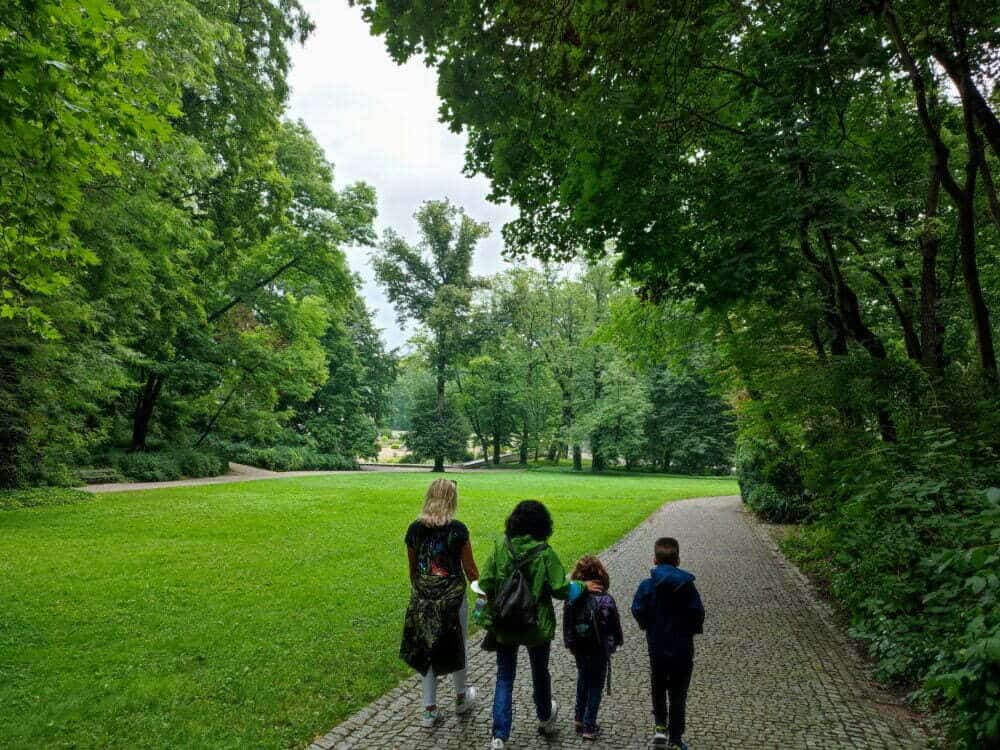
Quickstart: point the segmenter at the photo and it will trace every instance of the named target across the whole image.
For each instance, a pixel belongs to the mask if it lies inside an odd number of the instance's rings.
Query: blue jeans
[[[585,729],[593,730],[597,724],[597,716],[600,705],[608,667],[608,659],[604,654],[586,655],[575,655],[578,672],[575,713],[575,720],[582,723]]]
[[[508,740],[511,731],[513,710],[512,699],[519,647],[499,644],[497,648],[497,674],[493,710],[493,737]],[[527,648],[532,675],[534,701],[538,719],[543,722],[551,717],[551,681],[548,667],[551,642],[547,642]]]

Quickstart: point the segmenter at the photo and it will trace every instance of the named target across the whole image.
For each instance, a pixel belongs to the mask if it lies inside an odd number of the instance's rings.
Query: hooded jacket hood
[[[656,588],[664,587],[670,591],[677,591],[682,587],[694,581],[696,576],[684,570],[669,564],[661,564],[651,569],[650,574]]]

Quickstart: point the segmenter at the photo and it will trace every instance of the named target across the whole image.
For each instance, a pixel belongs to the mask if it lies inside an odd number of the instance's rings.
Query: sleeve
[[[690,621],[689,625],[691,634],[702,634],[705,616],[705,610],[699,592],[692,582],[690,587],[691,591],[691,595],[688,608]]]
[[[570,605],[567,601],[563,606],[563,622],[562,620],[564,646],[571,651],[574,647],[574,637],[572,619]]]
[[[488,598],[492,599],[496,592],[497,577],[496,546],[483,567],[480,571],[479,585]]]
[[[416,532],[415,523],[411,523],[408,527],[404,538],[404,542],[407,547],[412,548],[416,547],[416,542],[415,538]]]
[[[460,547],[470,540],[470,534],[466,525],[459,521],[455,521],[454,534],[455,532],[455,542]]]
[[[543,554],[543,561],[547,585],[553,598],[573,602],[582,594],[584,589],[583,584],[577,581],[567,581],[565,569],[555,552],[549,548]]]
[[[652,598],[655,593],[651,580],[647,579],[642,582],[636,591],[631,608],[632,615],[641,629],[646,630],[652,622],[653,610],[653,605]]]

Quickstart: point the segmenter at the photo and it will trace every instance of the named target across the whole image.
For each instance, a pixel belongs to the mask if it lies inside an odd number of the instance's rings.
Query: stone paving
[[[561,707],[562,728],[553,740],[538,736],[530,695],[530,672],[522,649],[515,692],[514,730],[507,748],[648,748],[651,721],[645,641],[628,612],[632,593],[649,568],[654,539],[665,534],[680,538],[682,566],[694,572],[707,609],[705,633],[696,640],[695,670],[689,698],[687,740],[691,750],[790,750],[858,748],[887,749],[927,747],[927,739],[910,713],[870,682],[860,659],[834,626],[824,605],[817,601],[800,573],[781,556],[768,534],[744,511],[738,497],[691,499],[667,504],[634,531],[602,555],[612,577],[612,590],[623,612],[625,646],[613,659],[613,694],[604,698],[599,719],[605,731],[597,743],[584,743],[572,730],[575,669],[571,657],[557,640],[552,657],[553,692]],[[494,655],[480,650],[478,636],[469,643],[470,684],[480,687],[481,701],[470,717],[455,718],[449,683],[442,681],[439,693],[447,720],[432,731],[419,726],[420,698],[416,676],[315,741],[308,750],[361,748],[439,750],[489,747]]]

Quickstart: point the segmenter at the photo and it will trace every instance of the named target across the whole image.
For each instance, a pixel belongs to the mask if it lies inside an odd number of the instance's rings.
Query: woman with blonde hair
[[[434,728],[443,718],[436,701],[437,676],[451,673],[456,695],[456,715],[467,715],[473,707],[477,694],[475,687],[466,687],[466,654],[468,606],[466,599],[466,581],[478,581],[479,573],[474,559],[467,526],[455,519],[458,498],[456,481],[438,478],[428,488],[420,517],[410,525],[405,536],[411,584],[411,595],[406,614],[400,656],[423,676],[423,713],[421,723],[426,728]]]

